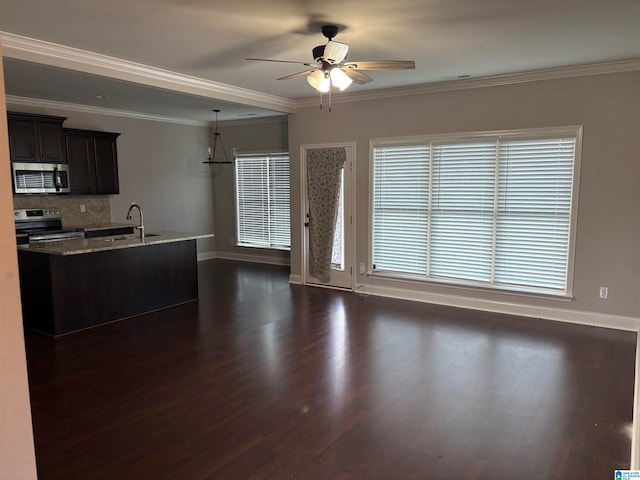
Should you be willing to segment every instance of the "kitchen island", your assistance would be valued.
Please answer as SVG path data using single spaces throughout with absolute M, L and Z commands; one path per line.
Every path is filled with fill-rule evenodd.
M 18 252 L 24 323 L 26 327 L 53 335 L 58 335 L 180 304 L 198 299 L 197 260 L 196 239 L 211 238 L 213 234 L 187 234 L 175 232 L 157 232 L 141 238 L 139 234 L 69 240 L 18 246 Z

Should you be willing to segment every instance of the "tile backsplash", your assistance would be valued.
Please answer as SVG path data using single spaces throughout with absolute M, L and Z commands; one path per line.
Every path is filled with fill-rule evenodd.
M 103 196 L 51 195 L 45 194 L 40 195 L 13 195 L 14 208 L 50 208 L 54 207 L 60 210 L 64 226 L 86 226 L 108 224 L 111 222 L 110 208 L 109 196 Z M 85 213 L 81 212 L 81 205 L 84 205 Z

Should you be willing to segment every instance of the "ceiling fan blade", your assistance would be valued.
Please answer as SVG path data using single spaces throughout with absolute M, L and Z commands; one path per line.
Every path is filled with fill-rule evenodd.
M 324 48 L 324 52 L 323 56 L 326 61 L 331 64 L 338 64 L 342 62 L 346 57 L 349 49 L 349 45 L 342 43 L 333 41 L 329 41 Z
M 365 70 L 386 70 L 409 69 L 415 69 L 415 61 L 389 60 L 378 60 L 376 61 L 346 62 L 343 66 L 350 69 Z
M 246 60 L 253 61 L 275 62 L 282 63 L 286 63 L 299 64 L 307 66 L 314 66 L 316 65 L 311 63 L 305 62 L 296 61 L 280 60 L 274 59 L 252 58 L 246 58 Z
M 315 71 L 316 70 L 308 70 L 296 73 L 282 77 L 275 79 L 278 80 L 286 80 L 303 76 L 306 76 Z
M 343 70 L 348 77 L 355 83 L 360 85 L 365 84 L 370 82 L 374 79 L 363 73 L 351 68 L 344 68 Z

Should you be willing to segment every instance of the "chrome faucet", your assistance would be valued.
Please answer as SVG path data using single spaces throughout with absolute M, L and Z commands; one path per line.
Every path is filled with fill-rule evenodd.
M 140 231 L 140 235 L 142 240 L 144 240 L 144 228 L 143 213 L 140 207 L 137 203 L 132 203 L 129 208 L 126 218 L 127 220 L 131 220 L 132 218 L 131 213 L 134 208 L 138 208 L 140 218 L 140 222 L 138 226 L 134 228 Z

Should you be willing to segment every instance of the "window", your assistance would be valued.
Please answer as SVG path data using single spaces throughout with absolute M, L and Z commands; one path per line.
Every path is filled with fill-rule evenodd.
M 235 159 L 235 179 L 237 246 L 290 250 L 290 209 L 289 158 L 287 152 L 277 154 L 265 154 L 237 155 Z
M 561 129 L 435 138 L 373 142 L 372 261 L 374 274 L 536 293 L 568 295 L 570 291 L 571 238 L 577 139 L 580 132 L 579 128 Z

